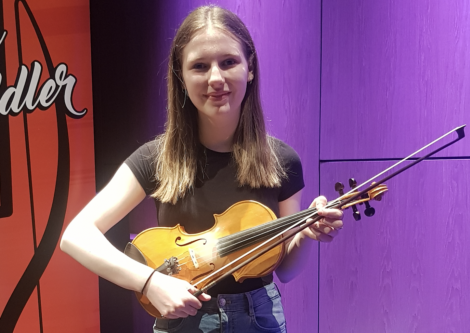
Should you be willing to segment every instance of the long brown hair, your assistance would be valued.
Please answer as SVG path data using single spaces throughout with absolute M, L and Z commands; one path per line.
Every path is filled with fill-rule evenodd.
M 246 92 L 241 105 L 241 111 L 239 123 L 233 138 L 233 157 L 237 167 L 237 179 L 240 186 L 247 185 L 253 188 L 268 187 L 279 187 L 282 180 L 286 175 L 275 152 L 275 140 L 266 134 L 264 118 L 260 100 L 258 59 L 253 41 L 245 25 L 234 13 L 217 6 L 210 5 L 199 7 L 190 13 L 179 27 L 171 47 L 168 70 L 168 92 L 167 119 L 164 133 L 156 138 L 155 159 L 157 188 L 152 196 L 163 202 L 175 203 L 191 189 L 196 179 L 197 165 L 197 160 L 200 148 L 198 128 L 198 113 L 196 108 L 186 95 L 182 78 L 182 56 L 184 48 L 195 34 L 209 25 L 227 32 L 234 36 L 241 44 L 250 69 L 254 76 L 251 82 L 247 84 Z

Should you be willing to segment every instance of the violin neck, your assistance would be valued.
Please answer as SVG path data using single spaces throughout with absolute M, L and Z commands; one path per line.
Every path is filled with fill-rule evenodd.
M 316 208 L 310 208 L 294 214 L 273 220 L 245 230 L 220 238 L 217 243 L 218 254 L 222 257 L 226 256 L 232 253 L 266 240 L 279 234 L 283 233 L 296 224 L 302 225 L 299 222 L 303 221 L 310 217 L 316 215 Z

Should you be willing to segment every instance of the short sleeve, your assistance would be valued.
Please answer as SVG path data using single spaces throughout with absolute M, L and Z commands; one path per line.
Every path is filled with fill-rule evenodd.
M 281 162 L 284 167 L 285 171 L 288 177 L 282 181 L 281 190 L 279 194 L 278 201 L 283 201 L 287 199 L 299 191 L 304 188 L 303 172 L 302 167 L 301 161 L 299 156 L 295 150 L 284 142 L 280 141 L 278 152 Z
M 155 178 L 155 170 L 153 160 L 152 153 L 154 142 L 148 142 L 140 147 L 131 155 L 125 160 L 125 164 L 129 167 L 147 195 L 152 194 L 155 190 L 156 185 Z

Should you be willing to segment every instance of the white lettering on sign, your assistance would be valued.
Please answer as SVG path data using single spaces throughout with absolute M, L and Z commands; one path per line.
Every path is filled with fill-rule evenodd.
M 0 40 L 0 46 L 2 44 L 6 36 L 7 32 L 8 31 L 4 31 L 2 36 Z
M 70 117 L 77 118 L 83 117 L 86 113 L 87 109 L 77 111 L 74 107 L 72 101 L 73 90 L 77 81 L 76 77 L 68 73 L 67 64 L 61 63 L 54 68 L 54 74 L 49 78 L 39 87 L 42 71 L 42 65 L 37 61 L 33 61 L 30 72 L 25 64 L 18 69 L 17 77 L 14 85 L 7 87 L 0 96 L 0 115 L 6 115 L 10 114 L 15 115 L 19 113 L 25 108 L 30 112 L 34 111 L 37 108 L 44 110 L 51 106 L 56 100 L 62 90 L 65 105 Z M 7 36 L 7 31 L 4 31 L 0 40 L 0 46 Z M 0 86 L 3 79 L 1 72 L 0 74 Z
M 41 109 L 46 109 L 53 104 L 62 89 L 65 89 L 64 94 L 64 101 L 70 116 L 75 118 L 85 116 L 87 109 L 77 111 L 74 107 L 72 101 L 72 94 L 77 80 L 73 75 L 67 74 L 68 70 L 67 65 L 63 63 L 59 64 L 55 69 L 54 77 L 46 80 L 38 90 L 39 82 L 42 71 L 42 65 L 37 61 L 33 61 L 31 73 L 26 66 L 22 65 L 19 70 L 15 84 L 7 88 L 0 98 L 0 115 L 7 115 L 12 112 L 18 114 L 24 107 L 31 112 L 38 107 Z M 0 85 L 2 78 L 1 73 L 0 76 Z

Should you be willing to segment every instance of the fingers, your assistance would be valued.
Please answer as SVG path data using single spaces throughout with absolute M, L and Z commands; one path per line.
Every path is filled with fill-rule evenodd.
M 162 318 L 171 319 L 185 318 L 189 316 L 193 316 L 198 313 L 196 309 L 193 314 L 188 313 L 188 311 L 177 311 L 165 314 L 166 313 L 162 313 Z
M 302 232 L 309 237 L 315 240 L 322 242 L 331 242 L 338 232 L 335 230 L 331 228 L 327 227 L 329 229 L 321 229 L 321 227 L 318 228 L 314 226 L 310 226 L 310 227 L 303 230 Z
M 197 297 L 200 301 L 209 301 L 211 298 L 211 296 L 205 293 L 203 293 Z M 197 289 L 191 285 L 190 284 L 190 288 L 187 290 L 193 295 L 199 290 Z
M 211 296 L 207 294 L 204 293 L 202 294 L 197 298 L 201 301 L 209 301 L 211 298 Z
M 343 211 L 338 209 L 329 208 L 325 208 L 327 200 L 324 196 L 316 197 L 311 206 L 317 208 L 317 214 L 322 217 L 320 220 L 314 223 L 308 228 L 304 229 L 303 233 L 309 237 L 318 241 L 327 242 L 331 242 L 338 234 L 338 230 L 342 229 L 343 224 L 342 220 L 343 216 Z
M 328 225 L 324 223 L 319 222 L 315 222 L 310 228 L 319 233 L 330 236 L 331 238 L 335 237 L 338 233 L 338 229 L 337 229 L 330 225 Z
M 324 218 L 320 221 L 330 225 L 335 228 L 341 228 L 342 226 L 343 211 L 338 209 L 328 208 L 324 208 L 327 203 L 327 199 L 323 196 L 319 196 L 312 202 L 311 207 L 317 208 L 317 214 Z
M 185 318 L 189 316 L 194 316 L 196 315 L 198 310 L 194 308 L 184 307 L 186 308 L 176 309 L 170 312 L 171 311 L 162 311 L 161 315 L 164 318 L 170 319 Z
M 340 229 L 343 227 L 342 216 L 342 215 L 339 217 L 338 218 L 336 214 L 332 217 L 324 217 L 319 221 L 315 223 L 319 223 L 323 225 L 331 227 L 335 229 Z
M 171 319 L 181 318 L 185 318 L 189 316 L 196 316 L 198 309 L 202 308 L 202 303 L 198 299 L 188 292 L 188 296 L 184 298 L 183 297 L 180 301 L 176 301 L 172 304 L 165 307 L 163 311 L 161 311 L 161 315 L 166 318 Z
M 173 277 L 157 273 L 152 278 L 155 276 L 155 281 L 151 280 L 147 292 L 147 296 L 152 304 L 156 307 L 162 316 L 169 319 L 183 318 L 196 315 L 198 310 L 202 307 L 201 301 L 209 300 L 210 296 L 206 294 L 199 295 L 199 299 L 192 295 L 198 290 L 187 282 Z
M 318 209 L 317 210 L 322 208 L 326 206 L 327 202 L 327 201 L 326 197 L 322 196 L 318 196 L 320 197 L 315 198 L 310 207 L 314 207 Z
M 185 318 L 189 316 L 196 316 L 197 312 L 202 306 L 201 301 L 209 301 L 211 298 L 211 296 L 205 293 L 203 293 L 196 298 L 192 295 L 198 291 L 198 290 L 191 285 L 188 285 L 188 297 L 182 300 L 180 304 L 174 306 L 173 310 L 162 314 L 165 318 L 172 319 L 181 318 Z
M 326 218 L 334 220 L 342 220 L 343 216 L 343 211 L 338 209 L 328 208 L 322 208 L 318 210 L 317 209 L 318 215 L 319 215 Z
M 316 226 L 317 230 L 319 226 L 323 226 L 320 231 L 322 231 L 325 227 L 329 227 L 335 229 L 341 229 L 343 226 L 342 217 L 343 219 L 343 211 L 336 209 L 331 209 L 325 208 L 318 211 L 318 215 L 322 216 L 322 218 L 313 225 L 311 226 L 314 227 Z M 324 229 L 327 230 L 329 229 Z

